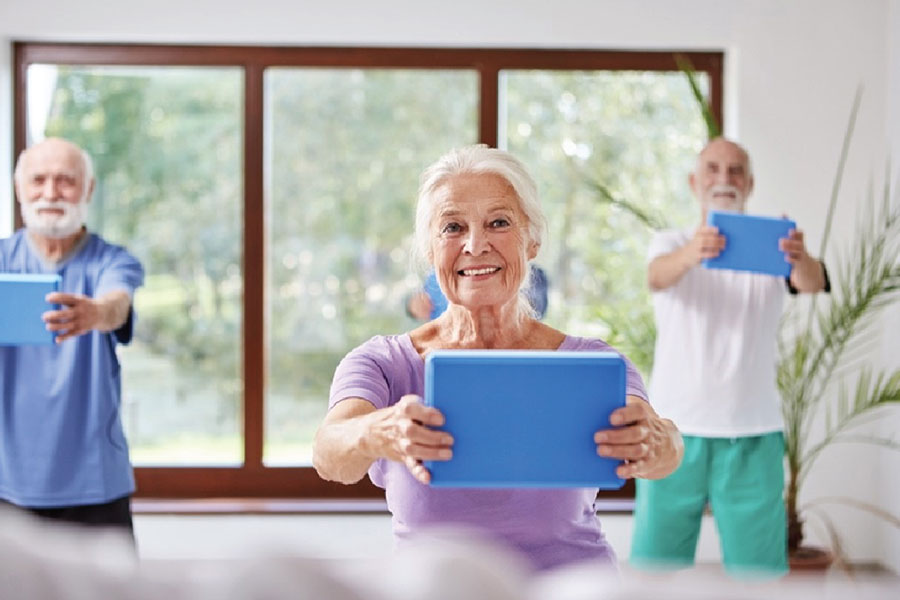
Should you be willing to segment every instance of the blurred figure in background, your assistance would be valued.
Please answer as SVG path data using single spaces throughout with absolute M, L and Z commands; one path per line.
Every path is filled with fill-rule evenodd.
M 719 137 L 709 142 L 699 155 L 689 182 L 700 208 L 700 226 L 694 231 L 662 231 L 655 234 L 649 249 L 648 283 L 652 292 L 657 335 L 650 393 L 660 414 L 673 420 L 684 436 L 685 451 L 683 463 L 671 476 L 659 481 L 638 480 L 636 484 L 635 525 L 630 563 L 640 567 L 669 569 L 692 566 L 704 508 L 709 504 L 716 522 L 726 570 L 735 574 L 779 575 L 787 571 L 786 517 L 783 496 L 783 424 L 776 384 L 777 333 L 785 293 L 828 291 L 829 287 L 824 265 L 807 253 L 802 232 L 792 231 L 778 243 L 792 269 L 788 279 L 743 271 L 701 268 L 702 259 L 718 256 L 728 241 L 706 220 L 709 209 L 743 212 L 754 183 L 748 151 L 731 141 Z
M 56 334 L 54 346 L 0 346 L 0 501 L 26 509 L 42 517 L 93 525 L 117 526 L 132 533 L 130 498 L 135 486 L 121 420 L 121 375 L 115 345 L 131 341 L 134 321 L 132 296 L 145 277 L 140 263 L 123 248 L 108 243 L 85 228 L 86 211 L 95 185 L 90 157 L 80 147 L 63 139 L 47 139 L 25 150 L 18 159 L 14 177 L 16 193 L 25 227 L 0 242 L 0 273 L 59 274 L 62 280 L 59 292 L 47 295 L 47 302 L 61 306 L 42 315 L 48 329 Z

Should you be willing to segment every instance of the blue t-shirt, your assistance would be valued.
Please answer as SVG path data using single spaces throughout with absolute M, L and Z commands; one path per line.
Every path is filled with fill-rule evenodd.
M 135 486 L 120 416 L 121 394 L 120 366 L 115 353 L 116 343 L 127 343 L 131 340 L 134 317 L 132 311 L 125 324 L 114 332 L 103 333 L 94 331 L 52 346 L 0 347 L 0 483 L 0 498 L 24 507 L 58 507 L 104 503 L 133 493 Z M 45 263 L 22 229 L 9 238 L 0 240 L 0 272 L 58 274 L 63 278 L 59 291 L 97 297 L 116 289 L 132 294 L 143 282 L 144 273 L 140 263 L 123 248 L 109 244 L 94 234 L 88 234 L 70 256 L 55 264 Z

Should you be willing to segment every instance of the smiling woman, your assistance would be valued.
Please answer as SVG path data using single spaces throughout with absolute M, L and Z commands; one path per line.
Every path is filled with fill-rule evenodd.
M 490 308 L 502 306 L 501 300 L 520 288 L 526 281 L 525 257 L 529 260 L 535 258 L 539 242 L 529 240 L 525 234 L 528 220 L 521 209 L 514 188 L 500 175 L 487 173 L 461 175 L 445 182 L 435 192 L 435 206 L 436 218 L 432 219 L 432 245 L 429 253 L 441 287 L 451 304 Z
M 616 556 L 604 537 L 593 507 L 598 488 L 546 489 L 454 489 L 429 487 L 431 476 L 423 462 L 452 459 L 454 440 L 450 434 L 437 430 L 445 421 L 440 410 L 422 405 L 425 356 L 438 349 L 520 349 L 562 351 L 613 350 L 603 340 L 573 337 L 536 320 L 523 292 L 529 261 L 538 256 L 545 224 L 534 182 L 520 161 L 503 151 L 476 144 L 447 153 L 423 173 L 417 206 L 416 246 L 423 261 L 435 269 L 440 286 L 449 301 L 444 314 L 404 335 L 376 336 L 349 353 L 338 366 L 333 379 L 328 412 L 316 435 L 312 461 L 322 478 L 353 484 L 368 474 L 373 483 L 386 489 L 396 540 L 403 545 L 424 528 L 450 524 L 470 526 L 519 551 L 535 568 L 544 569 L 586 559 L 613 565 Z M 649 404 L 640 375 L 627 360 L 626 406 L 613 412 L 610 421 L 616 428 L 594 432 L 597 453 L 625 461 L 616 471 L 620 477 L 660 478 L 674 471 L 682 457 L 681 437 L 672 422 L 659 418 Z

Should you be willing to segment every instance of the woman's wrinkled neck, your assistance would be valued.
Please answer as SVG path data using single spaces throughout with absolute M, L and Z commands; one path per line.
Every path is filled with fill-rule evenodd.
M 485 349 L 506 349 L 524 347 L 535 321 L 524 314 L 518 302 L 514 301 L 501 306 L 480 307 L 471 309 L 458 305 L 451 304 L 441 317 L 444 321 L 442 329 L 446 338 L 446 342 L 460 348 Z

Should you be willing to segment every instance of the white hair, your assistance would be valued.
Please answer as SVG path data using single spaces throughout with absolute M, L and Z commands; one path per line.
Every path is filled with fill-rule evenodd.
M 698 154 L 695 163 L 695 172 L 699 172 L 702 162 L 702 157 L 707 148 L 709 148 L 714 142 L 725 142 L 734 146 L 744 155 L 746 164 L 746 173 L 747 177 L 753 177 L 753 168 L 750 154 L 744 146 L 730 139 L 723 136 L 719 136 L 711 139 L 707 142 Z
M 90 184 L 94 177 L 94 169 L 92 159 L 88 152 L 71 142 L 65 141 L 76 148 L 81 159 L 82 166 L 83 186 L 84 188 L 82 200 L 86 200 L 86 196 L 90 188 Z M 17 186 L 22 183 L 21 179 L 24 175 L 24 160 L 26 155 L 33 146 L 22 151 L 19 155 L 16 162 L 14 170 L 14 182 Z
M 547 222 L 541 207 L 536 183 L 522 163 L 508 152 L 481 144 L 476 144 L 451 150 L 425 169 L 421 176 L 416 208 L 413 253 L 414 264 L 421 270 L 430 265 L 432 236 L 431 225 L 435 210 L 435 192 L 448 178 L 465 174 L 495 174 L 507 181 L 516 193 L 521 209 L 528 221 L 526 247 L 534 245 L 539 249 L 547 232 Z M 523 316 L 533 316 L 534 312 L 524 293 L 531 281 L 531 270 L 526 259 L 525 276 L 519 287 L 520 308 L 524 310 Z
M 415 219 L 414 258 L 418 266 L 423 267 L 430 263 L 431 234 L 430 229 L 435 207 L 435 192 L 449 177 L 465 174 L 495 174 L 503 178 L 511 185 L 519 200 L 520 207 L 528 222 L 528 242 L 541 246 L 547 229 L 546 219 L 541 208 L 536 183 L 519 160 L 507 152 L 480 143 L 451 150 L 425 169 L 420 179 Z

